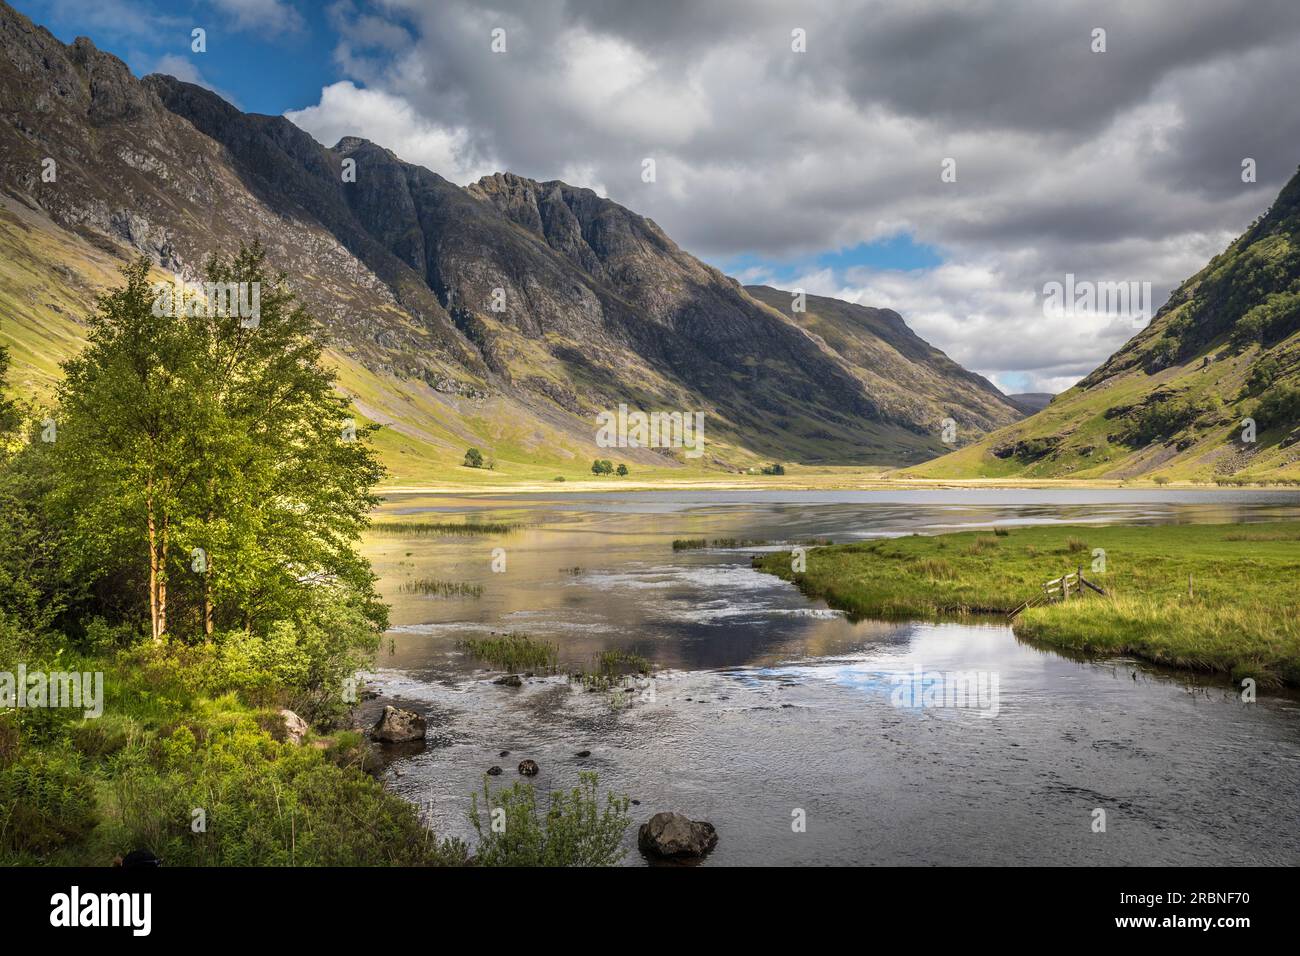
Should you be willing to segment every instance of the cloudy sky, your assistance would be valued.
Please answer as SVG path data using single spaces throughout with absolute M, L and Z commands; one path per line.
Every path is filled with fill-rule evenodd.
M 16 5 L 65 40 L 84 33 L 143 73 L 162 71 L 214 88 L 246 110 L 284 114 L 329 146 L 344 134 L 364 136 L 461 184 L 498 169 L 588 186 L 655 220 L 683 247 L 739 278 L 896 309 L 919 334 L 1009 391 L 1059 391 L 1096 366 L 1133 333 L 1133 324 L 1107 315 L 1063 314 L 1043 309 L 1043 284 L 1057 280 L 1151 282 L 1155 307 L 1263 211 L 1300 163 L 1300 4 L 1293 0 L 1037 0 L 768 2 L 764 0 L 344 0 L 326 5 L 297 0 L 96 0 L 21 0 Z M 208 30 L 207 53 L 189 49 L 193 26 Z M 1243 182 L 1242 162 L 1255 160 L 1256 182 Z M 646 158 L 655 159 L 655 182 L 642 181 Z M 940 177 L 947 159 L 954 160 L 955 182 Z

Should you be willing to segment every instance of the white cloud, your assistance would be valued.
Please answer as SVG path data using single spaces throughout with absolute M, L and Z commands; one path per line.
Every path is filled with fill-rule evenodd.
M 287 118 L 321 142 L 332 147 L 342 136 L 359 136 L 391 150 L 403 160 L 430 169 L 451 180 L 462 183 L 475 180 L 496 170 L 497 164 L 476 160 L 467 131 L 442 128 L 425 120 L 402 98 L 385 92 L 361 88 L 348 81 L 341 81 L 323 89 L 318 105 L 284 113 Z

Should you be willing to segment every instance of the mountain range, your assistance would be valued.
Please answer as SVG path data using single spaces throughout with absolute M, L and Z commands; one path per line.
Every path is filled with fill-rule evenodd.
M 0 252 L 0 337 L 12 350 L 18 389 L 39 398 L 50 394 L 61 361 L 80 347 L 82 321 L 124 260 L 143 253 L 156 263 L 160 277 L 197 277 L 206 259 L 257 239 L 324 328 L 340 381 L 367 419 L 383 424 L 379 445 L 396 481 L 415 481 L 457 467 L 468 445 L 481 446 L 504 474 L 527 478 L 579 470 L 597 455 L 595 416 L 622 403 L 645 410 L 705 412 L 707 447 L 702 466 L 734 470 L 770 461 L 897 465 L 924 461 L 943 451 L 940 422 L 950 417 L 970 439 L 1023 418 L 1024 409 L 917 337 L 896 313 L 808 295 L 806 311 L 793 309 L 793 293 L 742 285 L 682 250 L 653 221 L 587 189 L 500 172 L 463 188 L 360 137 L 325 147 L 284 117 L 243 113 L 209 90 L 160 74 L 137 79 L 123 62 L 82 37 L 68 45 L 0 2 Z M 694 467 L 677 450 L 628 448 L 617 455 L 644 467 Z

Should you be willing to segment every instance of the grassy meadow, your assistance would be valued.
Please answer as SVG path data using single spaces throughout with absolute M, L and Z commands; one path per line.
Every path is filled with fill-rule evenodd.
M 914 536 L 809 550 L 806 572 L 794 573 L 789 553 L 768 554 L 756 559 L 756 567 L 796 583 L 806 592 L 858 617 L 929 618 L 980 613 L 1007 614 L 1038 593 L 1045 582 L 1082 567 L 1084 576 L 1107 591 L 1024 611 L 1013 621 L 1016 635 L 1077 652 L 1129 655 L 1163 665 L 1252 679 L 1263 685 L 1300 685 L 1300 603 L 1294 587 L 1300 568 L 1300 521 L 1240 525 L 1092 526 L 1014 528 L 931 536 Z

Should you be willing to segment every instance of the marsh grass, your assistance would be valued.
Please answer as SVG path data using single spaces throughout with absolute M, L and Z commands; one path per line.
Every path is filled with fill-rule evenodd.
M 602 691 L 628 687 L 630 679 L 637 676 L 650 674 L 653 668 L 652 661 L 642 656 L 631 652 L 615 649 L 608 649 L 595 656 L 590 671 L 571 671 L 568 676 L 570 682 L 580 684 L 585 690 Z
M 504 534 L 517 530 L 524 525 L 517 523 L 464 521 L 460 522 L 379 521 L 372 523 L 369 530 L 372 534 L 386 536 L 412 537 L 462 535 L 467 536 Z
M 534 639 L 524 634 L 511 633 L 478 639 L 466 639 L 458 642 L 458 646 L 464 649 L 476 658 L 508 671 L 527 670 L 546 672 L 554 672 L 558 665 L 558 645 Z
M 613 649 L 602 652 L 597 658 L 599 672 L 612 674 L 625 673 L 648 674 L 651 669 L 651 662 L 643 656 L 630 652 Z
M 480 598 L 483 592 L 482 585 L 466 582 L 456 582 L 424 578 L 420 578 L 404 582 L 399 589 L 404 593 L 448 597 L 463 597 Z
M 768 546 L 775 543 L 765 539 L 733 538 L 694 538 L 690 539 L 674 539 L 671 548 L 675 551 L 704 549 L 709 548 L 730 549 Z M 830 539 L 822 538 L 811 538 L 792 542 L 791 545 L 812 546 L 822 546 L 831 544 Z
M 1129 655 L 1176 667 L 1256 679 L 1261 685 L 1300 684 L 1300 608 L 1293 589 L 1300 572 L 1300 521 L 1253 525 L 1248 532 L 1236 525 L 1091 526 L 1086 529 L 1054 527 L 1019 528 L 990 547 L 978 544 L 982 533 L 970 532 L 931 537 L 911 536 L 864 544 L 841 545 L 809 551 L 806 573 L 793 574 L 785 554 L 761 555 L 754 566 L 798 583 L 804 591 L 856 616 L 930 619 L 980 613 L 1007 613 L 1040 592 L 1044 583 L 1082 566 L 1085 577 L 1107 590 L 1109 597 L 1091 594 L 1062 603 L 1028 609 L 1016 618 L 1013 627 L 1019 636 L 1082 652 Z M 1106 549 L 1107 572 L 1091 571 L 1090 546 Z M 1188 595 L 1188 575 L 1194 580 L 1193 598 Z

